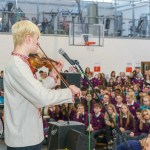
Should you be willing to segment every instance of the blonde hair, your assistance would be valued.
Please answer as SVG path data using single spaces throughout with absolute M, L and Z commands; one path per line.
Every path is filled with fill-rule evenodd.
M 111 116 L 115 123 L 116 123 L 117 120 L 115 119 L 117 119 L 116 116 L 117 115 L 115 106 L 112 104 L 108 104 L 107 107 L 107 111 L 109 107 L 110 109 L 111 107 L 112 111 L 113 111 Z M 107 121 L 109 120 L 109 117 L 107 113 L 105 113 L 105 118 L 104 116 L 106 122 Z
M 144 109 L 143 111 L 142 109 L 141 116 L 140 125 L 139 126 L 140 130 L 144 129 L 143 128 L 143 122 L 141 120 L 145 120 L 144 119 L 143 113 L 146 112 L 149 114 L 150 117 L 150 110 L 146 109 Z
M 40 31 L 38 27 L 33 23 L 29 21 L 25 20 L 17 22 L 12 26 L 12 31 L 14 46 L 15 47 L 18 45 L 20 45 L 24 42 L 25 38 L 27 35 L 34 36 L 36 33 L 39 37 L 40 35 Z
M 143 101 L 146 100 L 148 100 L 149 101 L 149 105 L 150 105 L 150 96 L 148 95 L 147 95 L 143 97 Z
M 129 92 L 125 95 L 128 96 L 133 100 L 134 100 L 135 103 L 137 100 L 134 92 Z

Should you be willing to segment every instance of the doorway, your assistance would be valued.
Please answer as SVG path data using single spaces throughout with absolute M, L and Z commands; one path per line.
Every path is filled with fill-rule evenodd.
M 145 75 L 145 71 L 146 71 L 150 70 L 150 62 L 141 62 L 141 71 L 143 75 Z

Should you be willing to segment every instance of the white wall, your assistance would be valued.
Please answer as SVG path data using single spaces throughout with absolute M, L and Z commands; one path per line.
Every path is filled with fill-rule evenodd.
M 80 63 L 83 68 L 90 66 L 91 70 L 95 64 L 96 63 L 100 63 L 101 68 L 101 72 L 108 74 L 113 70 L 118 71 L 116 72 L 125 71 L 125 70 L 127 63 L 132 63 L 132 67 L 133 66 L 137 63 L 143 61 L 150 61 L 150 41 L 148 40 L 136 39 L 121 39 L 105 38 L 104 45 L 104 47 L 87 47 L 89 48 L 82 46 L 69 46 L 69 41 L 68 37 L 43 36 L 41 36 L 40 40 L 41 46 L 46 53 L 49 57 L 54 59 L 59 58 L 63 59 L 65 61 L 65 65 L 64 69 L 68 69 L 69 67 L 70 66 L 58 52 L 60 48 L 64 49 L 69 56 L 73 59 L 77 59 Z M 12 36 L 10 35 L 6 35 L 0 34 L 0 70 L 4 69 L 4 68 L 6 64 L 9 59 L 11 52 L 13 49 Z

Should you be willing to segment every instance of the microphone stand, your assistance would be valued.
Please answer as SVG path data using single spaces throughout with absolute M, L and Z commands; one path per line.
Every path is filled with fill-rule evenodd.
M 84 76 L 88 82 L 88 83 L 92 89 L 92 90 L 95 94 L 99 100 L 99 101 L 104 108 L 106 112 L 107 113 L 109 118 L 112 123 L 113 121 L 114 127 L 115 128 L 117 133 L 122 136 L 123 139 L 126 144 L 127 148 L 127 150 L 131 150 L 131 148 L 129 144 L 126 139 L 122 133 L 120 129 L 114 121 L 108 111 L 105 106 L 100 99 L 96 91 L 90 81 L 87 76 L 84 72 L 78 61 L 79 60 L 71 60 L 73 61 L 75 66 L 72 67 L 76 67 L 77 70 L 78 68 L 78 72 L 80 69 L 81 72 L 80 73 L 84 75 Z
M 68 102 L 67 111 L 67 122 L 68 126 L 70 123 L 70 117 L 69 108 L 69 104 Z

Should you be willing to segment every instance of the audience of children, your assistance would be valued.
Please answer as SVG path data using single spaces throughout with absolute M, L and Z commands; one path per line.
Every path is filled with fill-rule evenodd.
M 47 113 L 49 118 L 46 123 L 44 119 L 43 123 L 45 128 L 49 127 L 48 126 L 48 121 L 68 121 L 66 120 L 82 122 L 85 126 L 85 132 L 90 132 L 91 136 L 100 142 L 104 141 L 109 144 L 113 144 L 112 132 L 115 128 L 115 125 L 119 126 L 120 129 L 124 136 L 128 140 L 139 140 L 145 137 L 148 132 L 149 132 L 150 128 L 150 74 L 146 74 L 145 81 L 143 77 L 140 73 L 138 69 L 128 75 L 122 72 L 117 77 L 115 71 L 112 71 L 110 75 L 110 79 L 106 80 L 105 75 L 99 72 L 95 77 L 93 73 L 88 66 L 85 71 L 85 72 L 88 77 L 93 85 L 98 95 L 98 98 L 88 86 L 88 83 L 85 78 L 82 78 L 81 85 L 82 83 L 81 90 L 81 95 L 80 99 L 73 104 L 64 104 L 57 106 L 50 106 Z M 117 144 L 123 143 L 123 138 L 117 133 Z M 4 103 L 3 92 L 5 91 L 1 90 L 0 95 L 0 103 Z M 40 79 L 43 83 L 44 78 L 43 75 L 46 72 L 40 71 Z M 108 117 L 110 116 L 112 117 L 113 121 Z M 106 113 L 106 108 L 109 114 Z M 105 136 L 106 142 L 104 139 Z

